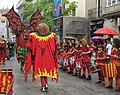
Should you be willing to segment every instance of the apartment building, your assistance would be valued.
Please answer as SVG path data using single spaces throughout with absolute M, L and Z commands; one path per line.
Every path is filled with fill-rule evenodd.
M 91 36 L 94 36 L 92 35 L 93 33 L 93 32 L 100 28 L 104 27 L 107 28 L 111 28 L 115 30 L 119 33 L 120 29 L 120 23 L 119 25 L 120 21 L 120 0 L 87 0 L 86 4 L 87 6 L 87 8 L 85 8 L 89 11 L 86 12 L 86 18 L 87 16 L 89 18 L 91 23 L 90 24 L 91 29 L 90 30 Z M 88 16 L 87 15 L 88 13 Z
M 103 14 L 104 19 L 105 17 L 104 23 L 104 27 L 112 28 L 118 32 L 120 38 L 120 23 L 119 25 L 120 19 L 119 21 L 120 17 L 120 0 L 107 0 L 105 5 L 103 6 L 105 6 L 102 14 Z
M 8 27 L 8 22 L 6 18 L 2 16 L 4 14 L 10 10 L 8 9 L 0 9 L 0 36 L 4 35 L 5 39 L 8 39 L 10 36 L 10 29 Z
M 22 12 L 24 8 L 25 7 L 21 4 L 26 0 L 21 0 L 17 3 L 16 8 L 18 11 L 19 17 L 20 15 L 21 21 L 23 19 L 23 15 Z

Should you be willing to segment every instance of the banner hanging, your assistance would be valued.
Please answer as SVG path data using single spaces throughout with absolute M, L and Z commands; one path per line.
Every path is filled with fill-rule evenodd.
M 61 0 L 53 0 L 53 16 L 59 16 L 60 14 L 60 8 Z

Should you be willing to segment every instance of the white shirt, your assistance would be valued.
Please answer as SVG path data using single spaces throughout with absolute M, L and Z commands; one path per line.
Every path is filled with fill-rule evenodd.
M 112 50 L 112 44 L 108 43 L 106 47 L 108 51 L 107 52 L 108 55 L 110 55 Z

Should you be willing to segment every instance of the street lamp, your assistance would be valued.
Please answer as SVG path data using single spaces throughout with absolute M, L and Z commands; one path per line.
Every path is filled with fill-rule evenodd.
M 7 33 L 7 39 L 9 39 L 9 32 L 8 25 L 8 21 L 6 19 L 6 23 Z

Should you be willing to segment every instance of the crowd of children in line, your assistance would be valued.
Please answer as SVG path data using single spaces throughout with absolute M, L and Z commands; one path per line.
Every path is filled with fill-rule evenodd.
M 60 69 L 63 69 L 64 71 L 68 71 L 68 73 L 83 79 L 90 80 L 91 80 L 91 74 L 96 73 L 98 73 L 98 81 L 95 83 L 99 83 L 106 87 L 107 88 L 113 88 L 113 79 L 115 76 L 116 82 L 116 91 L 120 91 L 120 40 L 117 38 L 114 39 L 112 43 L 111 40 L 111 38 L 108 38 L 104 41 L 98 41 L 100 42 L 96 44 L 93 42 L 91 42 L 89 46 L 87 42 L 83 37 L 82 39 L 78 40 L 77 39 L 68 41 L 66 39 L 62 39 L 62 40 L 59 44 L 58 42 L 59 60 L 58 60 L 60 67 Z M 109 79 L 108 80 L 107 86 L 105 86 L 105 78 Z

